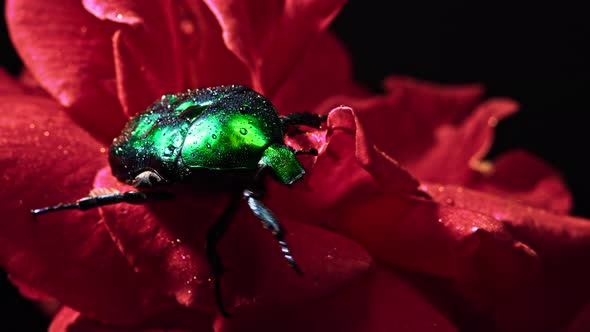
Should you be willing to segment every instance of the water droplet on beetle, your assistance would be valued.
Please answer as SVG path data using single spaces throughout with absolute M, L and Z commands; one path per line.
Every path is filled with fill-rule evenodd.
M 217 138 L 217 135 L 216 134 L 212 134 L 212 138 L 215 139 Z
M 240 128 L 239 132 L 243 135 L 245 135 L 249 132 L 244 128 Z
M 165 157 L 169 157 L 172 156 L 175 150 L 175 146 L 173 145 L 169 145 L 165 151 L 164 150 L 164 155 Z
M 209 148 L 211 148 L 211 144 L 210 143 L 206 143 L 206 147 Z

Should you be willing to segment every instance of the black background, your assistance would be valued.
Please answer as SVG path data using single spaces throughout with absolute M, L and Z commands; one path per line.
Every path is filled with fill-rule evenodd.
M 488 88 L 488 96 L 507 96 L 516 100 L 523 106 L 518 114 L 500 123 L 491 156 L 513 148 L 523 148 L 541 157 L 562 172 L 575 198 L 573 214 L 590 218 L 590 177 L 586 162 L 588 150 L 588 123 L 586 119 L 589 108 L 590 69 L 588 63 L 589 53 L 585 46 L 589 41 L 590 23 L 582 7 L 560 2 L 559 6 L 537 4 L 530 6 L 496 2 L 487 6 L 458 2 L 427 2 L 350 1 L 333 24 L 333 29 L 342 38 L 352 54 L 357 80 L 379 91 L 382 79 L 389 74 L 401 74 L 442 83 L 482 83 Z M 32 305 L 21 299 L 1 273 L 0 284 L 0 298 L 4 319 L 2 324 L 19 324 L 19 331 L 43 331 L 47 322 Z M 3 20 L 0 29 L 0 64 L 15 74 L 22 65 L 11 47 Z M 16 314 L 23 314 L 29 317 L 23 320 Z

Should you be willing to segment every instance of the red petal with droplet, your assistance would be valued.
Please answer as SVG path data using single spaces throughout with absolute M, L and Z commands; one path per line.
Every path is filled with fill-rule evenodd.
M 514 199 L 533 206 L 547 209 L 559 213 L 568 213 L 572 206 L 572 197 L 560 174 L 543 161 L 525 151 L 519 150 L 513 150 L 500 155 L 493 163 L 493 171 L 487 176 L 479 172 L 473 172 L 471 179 L 465 184 L 470 188 Z
M 0 179 L 0 204 L 3 215 L 0 222 L 0 263 L 5 270 L 19 280 L 30 286 L 88 314 L 112 322 L 132 322 L 142 317 L 152 303 L 152 291 L 146 291 L 128 263 L 114 245 L 96 211 L 78 212 L 61 211 L 33 218 L 29 209 L 71 201 L 86 195 L 91 187 L 96 171 L 107 162 L 101 145 L 73 123 L 53 100 L 33 96 L 0 97 L 0 113 L 2 117 L 0 135 L 0 168 L 2 172 Z
M 224 302 L 229 311 L 238 310 L 242 307 L 297 303 L 316 298 L 337 289 L 346 283 L 359 277 L 371 264 L 371 259 L 360 246 L 338 235 L 322 229 L 281 220 L 288 231 L 287 240 L 295 257 L 305 274 L 303 278 L 290 269 L 282 255 L 278 244 L 269 231 L 263 229 L 260 223 L 247 208 L 244 202 L 227 234 L 217 247 L 228 271 L 222 278 L 222 292 L 225 298 Z M 213 194 L 195 195 L 180 193 L 174 201 L 153 203 L 149 206 L 124 206 L 103 209 L 106 225 L 122 251 L 140 274 L 152 280 L 157 287 L 174 296 L 179 303 L 186 306 L 211 311 L 217 311 L 213 301 L 212 284 L 208 279 L 210 270 L 205 255 L 206 231 L 221 214 L 227 203 L 226 196 Z M 116 187 L 118 183 L 104 170 L 95 182 L 97 187 Z M 127 190 L 132 188 L 117 186 L 121 190 Z
M 239 84 L 251 86 L 251 76 L 246 67 L 227 47 L 223 40 L 223 32 L 214 15 L 204 2 L 186 0 L 177 2 L 180 8 L 178 12 L 178 19 L 181 26 L 180 33 L 180 43 L 183 50 L 183 72 L 189 88 L 195 88 L 234 84 Z
M 521 306 L 526 305 L 527 310 L 519 310 L 522 317 L 503 317 L 503 321 L 532 323 L 541 310 L 536 306 L 534 293 L 541 290 L 541 268 L 536 253 L 523 243 L 512 237 L 508 229 L 499 221 L 489 216 L 466 209 L 442 206 L 429 200 L 396 196 L 384 196 L 348 208 L 342 211 L 342 217 L 334 227 L 367 248 L 376 260 L 415 271 L 419 271 L 444 277 L 449 279 L 446 286 L 450 285 L 470 302 L 473 308 L 492 317 L 504 316 L 513 312 Z
M 269 186 L 268 205 L 279 214 L 300 221 L 329 227 L 342 209 L 349 205 L 381 195 L 381 191 L 409 194 L 417 194 L 418 182 L 392 159 L 371 143 L 355 112 L 347 107 L 340 107 L 329 113 L 327 134 L 318 131 L 319 135 L 309 135 L 307 144 L 319 150 L 319 156 L 302 183 L 290 188 L 270 182 Z
M 207 0 L 207 4 L 217 19 L 223 31 L 223 37 L 227 46 L 248 68 L 252 78 L 252 88 L 272 98 L 280 86 L 289 79 L 291 74 L 309 46 L 319 37 L 339 11 L 344 2 L 340 0 L 303 2 L 290 0 L 257 2 L 255 6 L 241 1 L 227 1 Z
M 64 106 L 68 107 L 68 113 L 94 134 L 107 142 L 118 133 L 125 120 L 116 96 L 115 77 L 111 37 L 117 27 L 114 23 L 100 21 L 87 12 L 79 1 L 74 0 L 62 1 L 49 1 L 17 0 L 7 1 L 6 12 L 8 25 L 12 40 L 24 63 L 44 88 L 48 91 Z
M 393 272 L 384 267 L 379 266 L 367 276 L 350 284 L 345 288 L 320 300 L 298 306 L 276 307 L 228 319 L 219 318 L 215 325 L 215 331 L 220 332 L 243 331 L 349 331 L 373 332 L 384 331 L 410 331 L 414 332 L 433 331 L 457 331 L 454 326 L 424 298 L 422 294 Z
M 119 98 L 127 116 L 131 116 L 143 110 L 156 99 L 166 93 L 176 93 L 182 90 L 183 86 L 182 77 L 182 65 L 178 26 L 174 4 L 170 2 L 161 2 L 148 6 L 143 5 L 139 2 L 118 0 L 83 0 L 84 7 L 92 14 L 100 19 L 121 23 L 120 27 L 113 35 L 114 62 L 117 80 L 117 89 Z
M 456 86 L 443 86 L 419 81 L 403 77 L 390 77 L 385 81 L 386 94 L 378 96 L 353 97 L 349 96 L 336 96 L 328 99 L 326 103 L 335 107 L 341 105 L 350 106 L 358 113 L 369 138 L 381 149 L 395 158 L 407 167 L 414 167 L 414 163 L 419 163 L 429 151 L 439 143 L 435 131 L 440 127 L 460 124 L 463 119 L 475 108 L 481 98 L 482 88 L 476 85 Z M 418 176 L 423 176 L 429 174 L 414 174 Z
M 584 219 L 552 213 L 546 210 L 531 207 L 508 199 L 455 186 L 441 186 L 433 184 L 426 184 L 421 187 L 438 202 L 456 207 L 469 209 L 490 216 L 504 224 L 514 238 L 524 243 L 537 252 L 542 263 L 544 279 L 538 295 L 538 303 L 543 306 L 546 313 L 540 321 L 553 328 L 562 327 L 571 320 L 573 315 L 585 304 L 590 296 L 590 288 L 587 281 L 590 277 L 590 267 L 586 262 L 590 261 L 590 221 Z

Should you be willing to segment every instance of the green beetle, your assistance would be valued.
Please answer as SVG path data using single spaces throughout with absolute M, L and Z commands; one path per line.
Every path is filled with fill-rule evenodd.
M 100 206 L 121 203 L 144 203 L 152 200 L 173 198 L 173 193 L 157 190 L 175 184 L 189 184 L 201 190 L 224 190 L 232 193 L 232 199 L 223 214 L 208 231 L 206 237 L 206 253 L 214 283 L 216 300 L 221 313 L 229 317 L 222 304 L 220 286 L 220 278 L 224 270 L 221 258 L 216 251 L 216 245 L 222 237 L 238 207 L 241 197 L 245 198 L 251 210 L 261 221 L 264 227 L 270 229 L 277 240 L 287 262 L 298 274 L 302 274 L 292 255 L 285 239 L 285 232 L 278 220 L 261 200 L 264 193 L 263 176 L 269 173 L 279 182 L 288 185 L 299 180 L 306 172 L 295 156 L 299 154 L 317 154 L 316 150 L 296 151 L 284 143 L 284 135 L 290 126 L 303 125 L 319 128 L 326 117 L 308 113 L 295 113 L 281 118 L 272 104 L 264 97 L 248 87 L 237 85 L 230 85 L 203 89 L 189 90 L 183 93 L 165 95 L 141 113 L 129 120 L 119 137 L 114 139 L 109 151 L 109 161 L 114 177 L 139 189 L 135 191 L 84 197 L 75 202 L 30 210 L 33 215 L 67 209 L 86 210 Z

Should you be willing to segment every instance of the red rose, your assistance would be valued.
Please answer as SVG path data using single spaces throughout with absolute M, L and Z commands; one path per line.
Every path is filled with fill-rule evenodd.
M 384 95 L 372 96 L 352 81 L 349 60 L 341 45 L 326 29 L 344 1 L 266 1 L 248 5 L 241 1 L 203 1 L 157 2 L 148 6 L 132 1 L 48 1 L 16 0 L 7 2 L 7 19 L 13 42 L 38 86 L 0 74 L 1 141 L 0 154 L 1 178 L 0 263 L 25 296 L 36 299 L 56 298 L 63 305 L 52 322 L 50 331 L 232 331 L 265 330 L 414 331 L 499 330 L 537 331 L 563 329 L 579 331 L 589 328 L 590 222 L 567 215 L 572 201 L 557 172 L 525 152 L 510 152 L 492 163 L 482 161 L 491 143 L 494 124 L 518 108 L 511 100 L 480 101 L 482 92 L 479 86 L 438 86 L 405 78 L 388 78 Z M 266 202 L 288 229 L 288 240 L 305 276 L 301 278 L 286 265 L 272 237 L 244 206 L 219 247 L 228 270 L 222 281 L 225 305 L 236 317 L 224 319 L 215 306 L 204 250 L 205 232 L 224 209 L 228 197 L 218 194 L 203 194 L 142 206 L 124 204 L 84 212 L 64 211 L 33 220 L 28 209 L 74 200 L 96 187 L 128 188 L 114 179 L 107 165 L 106 149 L 127 119 L 164 93 L 220 84 L 247 84 L 268 97 L 283 114 L 307 110 L 329 115 L 327 127 L 289 144 L 317 147 L 321 155 L 303 160 L 309 172 L 305 181 L 291 189 L 269 181 Z

